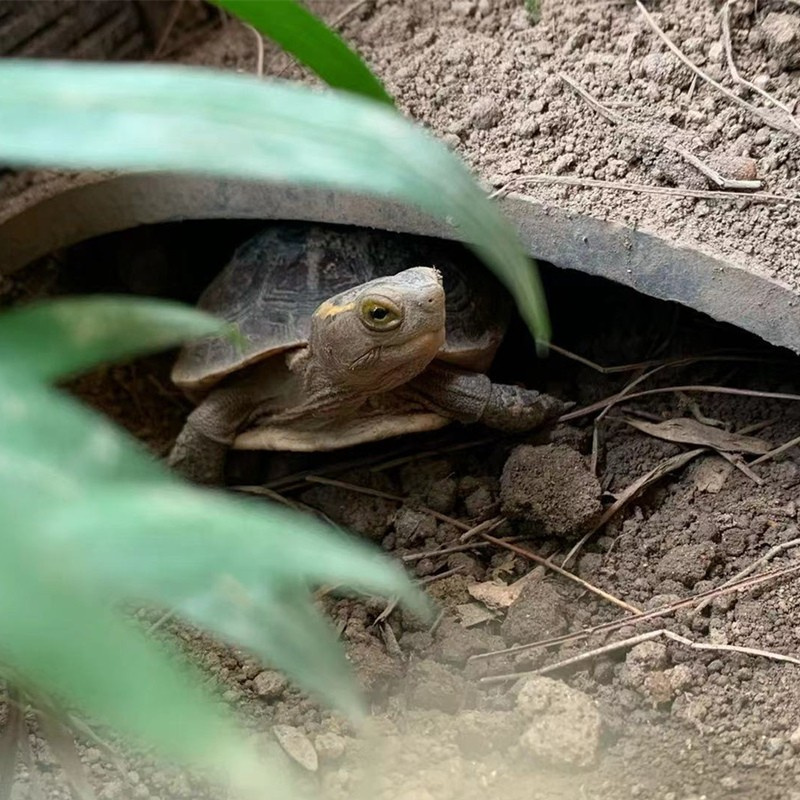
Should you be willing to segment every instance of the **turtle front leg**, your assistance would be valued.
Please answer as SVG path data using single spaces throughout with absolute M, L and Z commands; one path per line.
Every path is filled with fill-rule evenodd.
M 195 483 L 210 485 L 221 485 L 224 481 L 226 458 L 239 430 L 245 423 L 253 409 L 252 401 L 239 389 L 232 387 L 214 391 L 189 415 L 183 428 L 177 438 L 167 459 L 167 464 L 183 477 Z
M 418 402 L 442 415 L 464 423 L 480 422 L 492 428 L 509 433 L 530 431 L 559 416 L 568 408 L 567 404 L 549 395 L 511 385 L 495 384 L 485 374 L 468 372 L 442 364 L 433 364 L 408 384 L 406 390 Z

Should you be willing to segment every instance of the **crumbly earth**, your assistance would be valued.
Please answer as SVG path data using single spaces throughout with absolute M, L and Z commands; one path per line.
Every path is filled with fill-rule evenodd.
M 553 206 L 627 224 L 700 249 L 800 290 L 800 116 L 797 81 L 800 59 L 800 12 L 793 0 L 739 0 L 730 4 L 730 41 L 737 72 L 788 110 L 784 111 L 732 79 L 724 45 L 721 3 L 710 0 L 663 0 L 651 8 L 653 20 L 690 60 L 727 91 L 727 95 L 693 72 L 669 51 L 631 0 L 370 0 L 354 4 L 345 0 L 317 0 L 309 5 L 340 30 L 376 71 L 405 113 L 433 129 L 493 188 L 517 192 Z M 203 18 L 194 36 L 175 29 L 160 58 L 249 72 L 255 71 L 259 51 L 252 31 L 233 21 L 215 23 Z M 0 220 L 50 189 L 28 173 L 0 173 Z M 740 192 L 716 192 L 710 197 L 685 195 L 717 187 L 675 149 L 680 147 L 727 179 L 760 180 L 765 198 Z M 269 42 L 265 46 L 265 74 L 316 82 Z M 576 83 L 607 110 L 600 113 L 566 81 Z M 529 10 L 540 6 L 537 23 Z
M 747 110 L 694 74 L 666 49 L 633 3 L 541 0 L 541 19 L 535 25 L 521 0 L 380 0 L 353 13 L 343 24 L 343 33 L 371 63 L 406 112 L 434 129 L 494 187 L 516 191 L 551 205 L 631 225 L 713 253 L 800 289 L 800 113 L 797 84 L 800 55 L 800 13 L 787 3 L 733 2 L 730 21 L 732 50 L 739 73 L 791 109 L 794 115 L 770 112 L 760 96 L 731 83 L 720 22 L 721 3 L 708 0 L 665 0 L 650 8 L 657 23 L 691 61 L 735 94 L 764 111 L 773 127 L 760 114 Z M 713 184 L 674 150 L 681 146 L 727 178 L 761 179 L 765 191 L 788 199 L 762 203 L 746 199 L 693 198 L 587 186 L 593 181 L 686 189 L 714 189 Z M 566 83 L 570 78 L 610 111 L 600 115 Z
M 696 415 L 734 430 L 761 424 L 756 434 L 776 446 L 799 435 L 800 404 L 756 397 L 669 392 L 632 400 L 610 412 L 599 426 L 596 476 L 591 472 L 592 416 L 580 417 L 543 435 L 502 440 L 471 428 L 360 451 L 361 467 L 348 467 L 349 452 L 315 465 L 318 470 L 358 486 L 371 486 L 408 499 L 401 504 L 321 485 L 283 489 L 287 496 L 317 506 L 334 520 L 346 522 L 404 562 L 444 612 L 433 628 L 397 609 L 380 620 L 386 601 L 324 598 L 321 602 L 340 634 L 373 709 L 368 733 L 357 735 L 348 724 L 302 695 L 275 671 L 176 622 L 162 625 L 157 635 L 172 638 L 205 670 L 209 688 L 234 707 L 265 750 L 282 752 L 314 797 L 392 800 L 615 798 L 650 797 L 666 800 L 743 797 L 795 798 L 800 774 L 800 666 L 768 657 L 721 649 L 702 650 L 660 636 L 538 675 L 514 677 L 662 627 L 697 644 L 756 648 L 774 654 L 797 655 L 800 588 L 793 578 L 776 579 L 749 591 L 718 597 L 696 614 L 687 610 L 554 647 L 478 657 L 623 618 L 628 611 L 525 557 L 526 550 L 560 565 L 585 525 L 591 498 L 608 508 L 636 480 L 688 447 L 658 440 L 624 423 L 624 416 L 652 420 Z M 585 581 L 638 610 L 656 608 L 720 585 L 780 544 L 795 542 L 759 570 L 796 564 L 800 463 L 795 448 L 744 473 L 718 456 L 707 453 L 650 486 L 590 537 L 567 569 Z M 663 369 L 638 387 L 706 384 L 800 394 L 797 359 L 703 318 L 588 278 L 545 270 L 554 318 L 572 320 L 558 344 L 607 366 L 714 352 L 722 346 L 757 354 L 756 360 L 708 361 Z M 69 388 L 163 454 L 179 428 L 187 405 L 168 384 L 169 355 L 91 373 Z M 636 370 L 605 375 L 556 355 L 536 366 L 530 341 L 515 329 L 497 358 L 497 377 L 523 379 L 584 406 L 613 395 L 639 374 Z M 209 796 L 197 781 L 142 757 L 125 757 L 117 768 L 97 743 L 81 741 L 78 747 L 90 780 L 101 798 L 193 798 Z M 471 527 L 501 513 L 502 475 L 510 454 L 522 445 L 529 474 L 515 488 L 535 487 L 538 510 L 558 505 L 557 530 L 542 530 L 525 517 L 506 522 L 492 534 L 524 552 L 479 540 L 460 546 L 463 529 L 440 515 Z M 74 289 L 75 281 L 63 277 L 81 263 L 66 253 L 7 281 L 4 302 Z M 55 760 L 41 739 L 31 738 L 46 798 L 70 796 Z M 24 767 L 13 797 L 21 800 L 36 796 Z M 573 487 L 571 503 L 560 482 L 542 479 L 548 462 Z M 482 602 L 477 588 L 489 584 L 509 590 Z M 101 246 L 90 260 L 109 265 Z M 244 465 L 257 481 L 261 464 Z M 116 253 L 134 249 L 105 242 Z M 400 452 L 400 463 L 381 469 Z

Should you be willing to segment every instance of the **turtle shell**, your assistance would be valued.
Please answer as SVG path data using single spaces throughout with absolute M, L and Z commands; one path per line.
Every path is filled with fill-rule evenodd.
M 313 313 L 321 303 L 341 292 L 378 277 L 391 275 L 415 266 L 435 266 L 442 274 L 446 298 L 446 341 L 438 358 L 478 372 L 488 368 L 505 332 L 513 306 L 510 297 L 497 280 L 466 252 L 455 261 L 452 245 L 380 231 L 329 227 L 317 225 L 280 224 L 267 228 L 240 246 L 222 272 L 212 281 L 199 300 L 199 307 L 238 325 L 243 341 L 234 341 L 224 338 L 208 338 L 185 346 L 172 372 L 173 382 L 190 392 L 205 391 L 225 376 L 273 355 L 307 343 Z

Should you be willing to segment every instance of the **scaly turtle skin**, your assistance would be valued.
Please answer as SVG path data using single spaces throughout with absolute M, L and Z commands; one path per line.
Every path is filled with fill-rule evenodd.
M 493 383 L 485 375 L 506 330 L 513 304 L 501 286 L 479 267 L 439 258 L 430 267 L 431 247 L 403 244 L 381 233 L 303 225 L 271 227 L 244 243 L 199 300 L 199 306 L 239 325 L 245 345 L 222 338 L 208 339 L 185 347 L 173 370 L 173 381 L 198 403 L 173 447 L 168 462 L 187 477 L 201 483 L 221 483 L 229 448 L 301 451 L 330 450 L 407 433 L 437 429 L 453 421 L 480 422 L 504 431 L 532 430 L 562 411 L 562 402 L 530 390 Z

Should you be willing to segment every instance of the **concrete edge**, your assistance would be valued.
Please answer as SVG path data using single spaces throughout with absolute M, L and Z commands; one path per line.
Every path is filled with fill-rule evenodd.
M 353 225 L 460 240 L 465 238 L 456 228 L 417 209 L 385 200 L 310 187 L 144 173 L 103 179 L 69 189 L 29 207 L 0 224 L 0 274 L 8 274 L 53 250 L 99 235 L 145 224 L 193 219 L 235 218 L 304 220 Z M 556 265 L 609 279 L 656 298 L 674 301 L 753 333 L 772 344 L 800 353 L 800 315 L 796 311 L 799 295 L 789 287 L 692 248 L 678 246 L 651 233 L 546 206 L 517 194 L 498 201 L 531 255 Z

